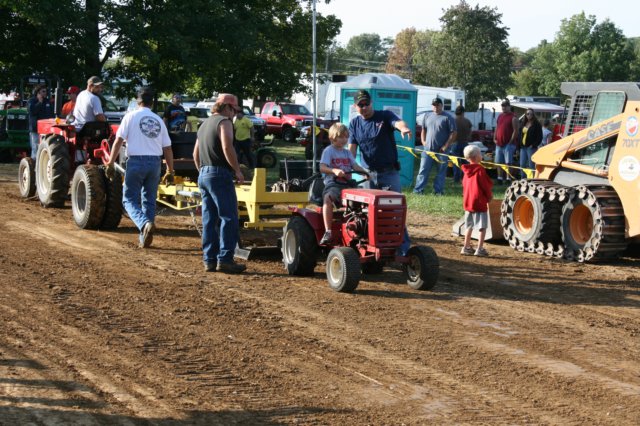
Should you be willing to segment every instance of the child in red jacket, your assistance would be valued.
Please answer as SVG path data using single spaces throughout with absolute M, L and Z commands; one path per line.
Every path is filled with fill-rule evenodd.
M 488 204 L 492 197 L 492 189 L 493 183 L 491 179 L 484 168 L 480 163 L 482 159 L 482 155 L 480 149 L 476 146 L 470 145 L 464 148 L 464 157 L 471 163 L 460 166 L 465 174 L 462 182 L 463 190 L 463 207 L 465 211 L 465 222 L 466 230 L 464 244 L 460 254 L 464 255 L 488 256 L 488 253 L 483 246 L 488 222 Z M 471 236 L 474 228 L 479 230 L 478 246 L 475 253 L 471 245 Z

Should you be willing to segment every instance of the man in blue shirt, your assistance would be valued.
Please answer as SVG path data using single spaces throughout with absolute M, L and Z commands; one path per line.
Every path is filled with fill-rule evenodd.
M 394 130 L 401 131 L 401 136 L 411 138 L 411 132 L 406 123 L 390 110 L 374 110 L 369 92 L 361 89 L 354 97 L 355 106 L 358 113 L 351 121 L 349 127 L 349 147 L 354 157 L 359 147 L 361 155 L 361 163 L 370 173 L 369 180 L 364 184 L 371 188 L 378 189 L 387 188 L 392 191 L 401 193 L 402 189 L 399 172 L 400 168 L 397 149 L 394 137 Z M 409 236 L 405 227 L 405 234 L 399 254 L 405 256 L 410 244 Z
M 437 97 L 432 100 L 433 113 L 423 118 L 421 137 L 421 142 L 424 147 L 425 152 L 422 153 L 420 166 L 416 180 L 415 188 L 413 192 L 417 194 L 422 194 L 432 167 L 436 164 L 437 172 L 434 182 L 434 191 L 435 195 L 444 195 L 444 190 L 446 173 L 448 166 L 448 157 L 438 154 L 447 152 L 449 148 L 455 141 L 457 137 L 457 129 L 455 119 L 448 113 L 443 110 L 443 100 Z M 426 151 L 436 153 L 440 163 L 426 153 Z

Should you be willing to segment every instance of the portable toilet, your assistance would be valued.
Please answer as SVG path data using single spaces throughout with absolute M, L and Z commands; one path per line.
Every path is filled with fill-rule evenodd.
M 366 90 L 371 94 L 372 105 L 375 110 L 391 110 L 403 120 L 412 131 L 412 138 L 403 140 L 399 132 L 394 132 L 395 141 L 397 146 L 405 146 L 413 149 L 415 145 L 417 90 L 413 85 L 395 74 L 367 73 L 358 76 L 344 83 L 342 87 L 340 101 L 340 118 L 342 123 L 349 127 L 350 120 L 358 114 L 354 102 L 354 97 L 359 90 Z M 398 156 L 400 167 L 401 185 L 405 187 L 413 184 L 414 155 L 406 149 L 398 148 Z

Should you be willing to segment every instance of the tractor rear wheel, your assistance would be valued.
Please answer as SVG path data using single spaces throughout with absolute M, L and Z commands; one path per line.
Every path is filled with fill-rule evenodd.
M 358 254 L 351 247 L 336 247 L 329 252 L 326 263 L 326 273 L 329 286 L 334 290 L 338 292 L 351 292 L 355 290 L 359 282 L 361 274 L 360 260 Z
M 318 246 L 315 234 L 309 223 L 302 216 L 293 216 L 284 227 L 282 242 L 282 251 L 285 268 L 290 275 L 312 275 L 317 262 Z
M 39 145 L 37 154 L 36 169 L 36 184 L 38 196 L 42 205 L 47 208 L 50 207 L 63 207 L 69 191 L 69 174 L 71 165 L 69 151 L 64 138 L 58 135 L 48 135 Z
M 433 288 L 437 282 L 439 274 L 439 259 L 434 249 L 428 246 L 415 246 L 410 248 L 407 254 L 409 261 L 405 269 L 407 277 L 407 284 L 412 288 L 418 290 L 429 290 Z
M 97 166 L 85 165 L 81 165 L 77 167 L 72 180 L 71 189 L 71 200 L 73 217 L 77 226 L 82 229 L 98 229 L 103 220 L 106 202 L 105 184 L 101 169 Z
M 31 157 L 25 157 L 20 161 L 19 168 L 18 178 L 20 194 L 23 198 L 29 198 L 34 196 L 36 192 L 35 169 L 35 164 Z
M 113 180 L 109 180 L 104 173 L 104 168 L 100 166 L 100 174 L 105 185 L 106 198 L 105 209 L 102 221 L 99 228 L 105 230 L 112 230 L 117 229 L 122 217 L 123 211 L 122 199 L 123 191 L 123 177 L 121 173 L 116 170 Z

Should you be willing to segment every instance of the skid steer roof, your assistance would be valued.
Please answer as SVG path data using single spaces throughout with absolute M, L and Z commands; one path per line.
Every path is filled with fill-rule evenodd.
M 563 82 L 561 85 L 561 90 L 563 94 L 571 96 L 579 92 L 590 92 L 611 91 L 618 91 L 625 92 L 628 100 L 640 100 L 640 83 L 630 82 Z

